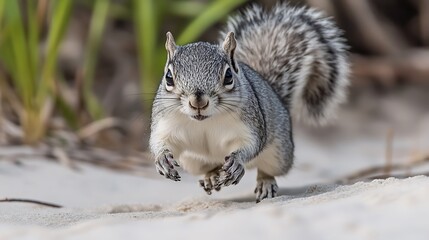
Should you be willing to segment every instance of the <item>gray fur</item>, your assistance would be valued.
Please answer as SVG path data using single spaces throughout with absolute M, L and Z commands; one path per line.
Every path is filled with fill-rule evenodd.
M 290 8 L 286 5 L 278 5 L 269 13 L 256 6 L 248 9 L 244 14 L 232 18 L 228 24 L 226 37 L 217 45 L 201 42 L 193 43 L 182 46 L 176 46 L 172 35 L 168 32 L 166 46 L 168 56 L 165 72 L 153 104 L 150 147 L 156 158 L 156 166 L 161 175 L 179 182 L 180 177 L 174 167 L 178 162 L 184 169 L 196 174 L 206 174 L 200 184 L 208 194 L 225 186 L 238 183 L 245 172 L 244 166 L 258 168 L 257 201 L 276 196 L 277 186 L 274 176 L 285 175 L 292 166 L 294 146 L 292 132 L 290 109 L 295 115 L 309 118 L 311 122 L 323 122 L 333 111 L 343 98 L 347 81 L 348 67 L 344 43 L 332 22 L 323 17 L 317 12 L 303 8 Z M 190 108 L 190 101 L 203 99 L 209 103 L 205 108 Z M 231 68 L 233 84 L 227 84 L 226 68 Z M 168 70 L 173 74 L 174 86 L 168 85 L 166 75 Z
M 349 70 L 346 47 L 340 31 L 329 18 L 324 17 L 320 12 L 306 8 L 297 8 L 291 7 L 286 4 L 279 4 L 270 11 L 266 11 L 259 6 L 255 5 L 240 14 L 230 19 L 222 36 L 227 32 L 234 31 L 236 35 L 238 44 L 236 55 L 237 60 L 246 63 L 268 80 L 288 108 L 295 117 L 311 123 L 325 123 L 329 118 L 334 117 L 337 108 L 345 99 L 346 87 L 348 83 Z

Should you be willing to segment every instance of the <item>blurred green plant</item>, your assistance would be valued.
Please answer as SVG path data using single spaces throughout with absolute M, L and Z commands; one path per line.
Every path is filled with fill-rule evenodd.
M 101 106 L 98 100 L 95 96 L 92 90 L 94 81 L 95 71 L 99 47 L 100 46 L 102 34 L 107 20 L 110 4 L 110 0 L 97 0 L 94 5 L 93 16 L 91 21 L 88 40 L 85 53 L 85 58 L 83 69 L 83 96 L 85 101 L 86 107 L 92 118 L 97 119 L 101 118 L 103 115 Z
M 56 1 L 50 6 L 52 14 L 50 21 L 52 24 L 48 33 L 46 49 L 43 53 L 40 49 L 40 34 L 43 16 L 39 14 L 45 7 L 46 1 L 27 1 L 24 8 L 27 17 L 23 17 L 20 2 L 15 0 L 2 0 L 0 10 L 0 58 L 4 67 L 12 82 L 12 86 L 16 91 L 17 98 L 9 98 L 9 101 L 19 101 L 12 104 L 15 108 L 14 111 L 18 116 L 25 135 L 25 143 L 34 143 L 40 140 L 46 133 L 46 124 L 51 112 L 52 100 L 52 94 L 55 90 L 56 62 L 60 43 L 66 29 L 72 7 L 72 0 L 68 0 Z M 5 81 L 6 77 L 4 75 L 0 77 L 2 84 L 1 92 L 8 91 L 5 96 L 11 95 L 11 89 Z
M 2 96 L 9 96 L 8 100 L 14 108 L 14 112 L 18 117 L 24 133 L 24 142 L 31 144 L 38 142 L 45 136 L 49 119 L 54 110 L 59 110 L 71 127 L 78 127 L 78 118 L 77 114 L 58 91 L 58 85 L 62 80 L 57 64 L 59 48 L 67 28 L 74 4 L 73 0 L 65 0 L 57 1 L 41 0 L 37 1 L 31 0 L 26 1 L 2 0 L 0 4 L 0 56 L 5 72 L 0 76 Z M 101 114 L 101 107 L 91 91 L 98 50 L 104 25 L 106 21 L 109 4 L 109 0 L 95 0 L 94 5 L 94 12 L 89 30 L 89 36 L 83 66 L 83 78 L 84 82 L 82 90 L 86 108 L 93 118 L 99 118 Z M 46 40 L 41 38 L 41 31 L 46 17 L 48 17 L 48 28 Z M 11 81 L 11 86 L 6 80 L 8 75 Z M 57 109 L 53 108 L 54 102 Z

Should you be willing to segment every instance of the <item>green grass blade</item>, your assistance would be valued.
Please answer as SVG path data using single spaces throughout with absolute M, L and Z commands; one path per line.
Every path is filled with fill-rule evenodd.
M 5 70 L 9 72 L 12 76 L 13 77 L 16 75 L 15 71 L 17 66 L 16 66 L 14 57 L 14 53 L 12 47 L 11 35 L 14 31 L 13 26 L 13 24 L 10 24 L 9 21 L 8 17 L 4 16 L 3 22 L 5 23 L 3 27 L 0 31 L 0 59 L 5 68 Z
M 211 4 L 196 18 L 187 26 L 178 39 L 178 44 L 184 44 L 189 43 L 196 40 L 205 30 L 216 22 L 228 15 L 231 11 L 248 0 L 217 0 Z
M 165 9 L 167 10 L 173 14 L 178 16 L 189 17 L 193 17 L 197 16 L 203 12 L 206 7 L 207 4 L 205 2 L 189 1 L 171 1 L 168 8 Z
M 29 69 L 30 73 L 33 77 L 33 81 L 36 81 L 36 76 L 40 76 L 39 73 L 39 56 L 40 58 L 39 49 L 39 39 L 40 35 L 39 28 L 39 21 L 36 21 L 37 17 L 37 8 L 36 1 L 27 1 L 27 26 L 28 36 L 27 40 L 29 59 Z
M 137 34 L 138 56 L 139 60 L 139 66 L 141 82 L 141 91 L 147 93 L 152 93 L 155 91 L 157 84 L 155 71 L 154 57 L 156 52 L 157 42 L 157 32 L 156 30 L 158 25 L 156 19 L 155 13 L 156 9 L 155 2 L 152 0 L 134 0 L 134 11 L 133 15 Z M 145 102 L 145 107 L 147 111 L 150 107 L 150 103 Z
M 6 47 L 10 47 L 11 51 L 10 52 L 11 61 L 9 64 L 10 69 L 9 70 L 13 76 L 13 80 L 17 87 L 22 100 L 26 109 L 31 107 L 34 95 L 35 85 L 33 77 L 34 77 L 31 73 L 30 59 L 28 47 L 26 43 L 25 29 L 18 1 L 12 0 L 6 0 L 5 11 L 5 24 L 7 27 L 8 36 L 4 43 Z
M 97 55 L 100 45 L 101 39 L 107 18 L 109 10 L 110 2 L 109 0 L 96 0 L 93 15 L 91 21 L 88 40 L 87 44 L 83 70 L 83 80 L 84 78 L 83 89 L 84 97 L 88 111 L 93 118 L 98 119 L 102 117 L 102 109 L 97 99 L 93 94 L 92 88 L 93 86 L 95 71 L 97 60 Z
M 1 31 L 2 26 L 3 28 L 4 12 L 5 6 L 6 1 L 2 0 L 0 2 L 0 33 Z
M 45 60 L 44 64 L 42 68 L 42 73 L 37 96 L 37 101 L 41 104 L 44 102 L 50 89 L 53 90 L 54 88 L 54 77 L 56 69 L 56 65 L 59 47 L 60 44 L 66 30 L 70 18 L 70 14 L 73 7 L 73 0 L 62 0 L 60 1 L 54 1 L 53 3 L 51 24 L 47 42 L 47 51 Z

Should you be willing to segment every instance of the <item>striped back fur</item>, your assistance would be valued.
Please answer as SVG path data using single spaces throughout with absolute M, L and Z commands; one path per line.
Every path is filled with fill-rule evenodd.
M 272 9 L 268 11 L 259 6 L 255 5 L 247 9 L 242 13 L 230 18 L 226 28 L 222 33 L 222 42 L 227 32 L 234 31 L 237 41 L 237 48 L 235 52 L 235 58 L 251 67 L 267 80 L 292 114 L 293 118 L 312 123 L 324 123 L 334 116 L 337 108 L 345 99 L 349 70 L 347 55 L 347 47 L 344 40 L 341 36 L 342 32 L 336 27 L 332 20 L 323 16 L 320 12 L 305 7 L 297 8 L 284 4 L 278 4 Z

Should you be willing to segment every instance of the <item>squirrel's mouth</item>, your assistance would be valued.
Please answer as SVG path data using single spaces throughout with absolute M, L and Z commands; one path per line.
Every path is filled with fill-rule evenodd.
M 202 115 L 198 114 L 199 115 L 195 115 L 191 116 L 192 118 L 200 121 L 207 119 L 209 116 Z

